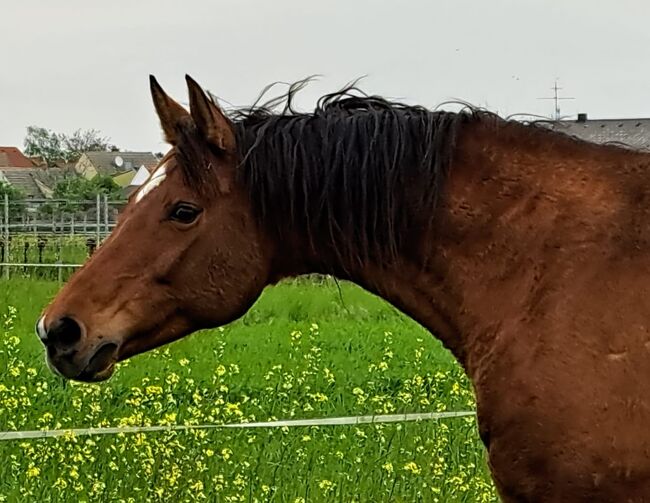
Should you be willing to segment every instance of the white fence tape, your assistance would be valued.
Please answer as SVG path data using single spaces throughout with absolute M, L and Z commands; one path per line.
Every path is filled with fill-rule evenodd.
M 264 422 L 235 423 L 225 424 L 176 425 L 154 426 L 116 427 L 47 430 L 15 431 L 0 432 L 0 441 L 49 438 L 69 435 L 73 436 L 96 435 L 125 434 L 173 431 L 182 431 L 202 429 L 238 429 L 325 426 L 369 424 L 407 422 L 425 420 L 435 420 L 475 416 L 475 411 L 458 411 L 456 412 L 439 412 L 381 415 L 353 416 L 325 418 L 283 420 Z

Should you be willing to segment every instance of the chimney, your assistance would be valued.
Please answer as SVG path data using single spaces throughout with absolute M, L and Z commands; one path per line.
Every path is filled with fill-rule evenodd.
M 580 123 L 586 123 L 588 118 L 588 117 L 587 113 L 578 113 L 577 118 L 577 122 Z

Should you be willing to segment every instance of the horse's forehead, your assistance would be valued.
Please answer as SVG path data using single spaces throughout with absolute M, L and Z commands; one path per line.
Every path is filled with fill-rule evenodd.
M 144 197 L 159 186 L 167 177 L 170 171 L 170 162 L 167 160 L 159 165 L 137 192 L 135 199 L 136 204 L 141 201 Z

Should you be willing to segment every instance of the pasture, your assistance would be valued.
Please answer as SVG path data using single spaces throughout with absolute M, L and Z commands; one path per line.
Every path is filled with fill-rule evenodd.
M 380 300 L 349 284 L 341 283 L 341 292 L 331 280 L 304 280 L 285 283 L 269 289 L 242 319 L 224 328 L 196 334 L 178 342 L 121 364 L 109 383 L 83 384 L 60 380 L 48 370 L 32 328 L 39 312 L 59 288 L 56 282 L 14 277 L 0 281 L 0 431 L 110 426 L 247 422 L 279 419 L 472 409 L 476 405 L 467 378 L 448 352 L 422 328 Z M 321 501 L 472 502 L 498 501 L 489 476 L 474 418 L 379 425 L 308 427 L 255 430 L 206 430 L 0 442 L 0 502 L 29 501 L 131 501 L 317 502 Z

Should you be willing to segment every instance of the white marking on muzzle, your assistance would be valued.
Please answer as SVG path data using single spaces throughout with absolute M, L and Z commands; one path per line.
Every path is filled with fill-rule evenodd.
M 166 167 L 164 163 L 163 165 L 157 168 L 156 170 L 140 189 L 136 195 L 135 200 L 136 203 L 140 202 L 144 197 L 163 182 L 167 176 L 166 171 Z
M 47 333 L 45 327 L 45 315 L 39 319 L 39 320 L 37 324 L 37 334 L 39 338 L 44 343 L 47 339 Z

